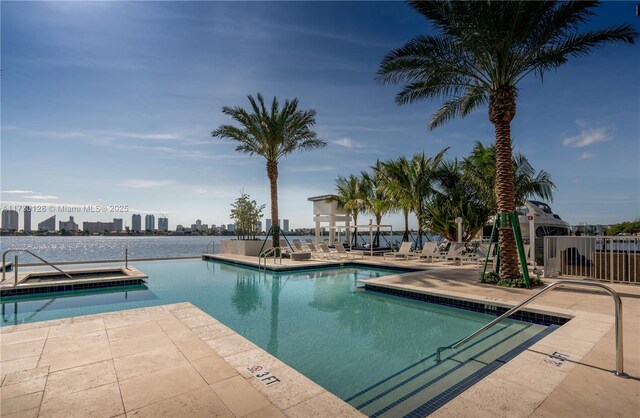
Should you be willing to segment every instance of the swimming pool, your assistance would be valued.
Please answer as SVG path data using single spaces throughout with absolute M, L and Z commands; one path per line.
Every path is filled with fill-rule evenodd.
M 438 347 L 451 344 L 495 318 L 490 315 L 357 289 L 356 280 L 399 273 L 382 269 L 358 267 L 279 273 L 268 272 L 217 262 L 195 260 L 135 262 L 135 267 L 149 275 L 146 285 L 58 293 L 36 296 L 2 298 L 2 324 L 7 325 L 187 301 L 195 305 L 232 329 L 370 416 L 403 416 L 421 408 L 423 412 L 437 407 L 441 395 L 469 377 L 495 366 L 517 347 L 549 331 L 548 326 L 512 320 L 504 321 L 464 349 L 444 354 L 444 361 L 435 364 L 433 355 Z

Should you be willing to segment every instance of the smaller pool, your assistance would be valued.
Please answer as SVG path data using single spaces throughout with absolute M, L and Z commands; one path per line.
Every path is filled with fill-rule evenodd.
M 504 321 L 473 343 L 456 352 L 445 352 L 442 362 L 436 364 L 434 354 L 438 347 L 452 344 L 495 318 L 491 315 L 364 290 L 357 285 L 358 279 L 379 277 L 399 272 L 367 267 L 349 267 L 280 273 L 269 272 L 217 262 L 195 260 L 135 262 L 133 266 L 150 276 L 145 285 L 49 294 L 44 296 L 2 298 L 2 324 L 6 325 L 178 302 L 190 302 L 369 416 L 403 416 L 413 413 L 428 414 L 469 379 L 497 366 L 552 329 L 543 325 L 513 320 Z

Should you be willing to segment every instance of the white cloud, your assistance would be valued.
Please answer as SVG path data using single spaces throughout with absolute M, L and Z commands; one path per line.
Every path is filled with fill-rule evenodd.
M 35 194 L 31 195 L 21 196 L 24 198 L 30 199 L 47 200 L 58 199 L 58 197 L 53 195 Z
M 590 159 L 595 157 L 595 154 L 587 152 L 583 152 L 579 158 L 577 159 L 581 160 L 585 160 Z
M 569 137 L 565 137 L 562 142 L 564 146 L 579 148 L 602 142 L 605 142 L 613 139 L 612 135 L 607 128 L 603 127 L 597 128 L 588 127 L 584 122 L 578 121 L 578 125 L 582 128 L 581 132 L 577 135 Z
M 363 145 L 352 139 L 348 137 L 343 138 L 332 141 L 331 142 L 337 145 L 347 148 L 363 148 Z
M 139 189 L 155 188 L 158 187 L 167 186 L 172 184 L 175 182 L 168 180 L 153 180 L 135 179 L 131 179 L 120 183 L 119 186 L 121 187 Z
M 34 193 L 33 191 L 29 190 L 2 190 L 1 193 L 6 194 L 21 194 Z

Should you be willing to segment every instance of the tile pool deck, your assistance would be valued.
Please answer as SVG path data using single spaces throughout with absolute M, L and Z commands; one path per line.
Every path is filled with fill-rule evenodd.
M 358 411 L 189 303 L 182 303 L 27 324 L 3 328 L 0 340 L 1 356 L 0 416 L 5 417 L 138 417 L 312 417 L 318 416 L 362 417 Z M 247 369 L 258 365 L 281 381 L 267 385 Z
M 1 328 L 1 413 L 2 417 L 35 416 L 151 416 L 344 417 L 361 415 L 351 407 L 190 304 L 183 303 Z M 572 316 L 572 320 L 436 411 L 432 416 L 445 417 L 493 416 L 508 417 L 637 417 L 640 404 L 640 286 L 611 285 L 622 296 L 624 305 L 625 369 L 631 379 L 618 378 L 609 373 L 615 363 L 613 319 L 613 303 L 608 295 L 588 290 L 558 290 L 542 296 L 530 309 Z M 471 265 L 462 267 L 402 261 L 386 262 L 365 257 L 368 265 L 420 268 L 424 271 L 387 276 L 367 281 L 377 285 L 499 304 L 513 305 L 529 296 L 533 290 L 499 288 L 478 283 L 478 269 Z M 283 382 L 267 387 L 247 371 L 253 365 L 261 365 Z M 565 361 L 549 363 L 549 355 L 556 351 L 569 355 Z M 329 262 L 316 260 L 304 264 L 312 267 L 327 266 Z M 237 258 L 246 262 L 256 264 L 255 258 Z

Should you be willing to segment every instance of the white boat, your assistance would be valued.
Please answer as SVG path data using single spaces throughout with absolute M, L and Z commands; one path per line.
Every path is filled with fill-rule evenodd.
M 519 214 L 519 223 L 523 241 L 528 242 L 530 241 L 531 226 L 535 231 L 535 239 L 541 239 L 545 236 L 564 236 L 571 235 L 571 227 L 569 223 L 561 219 L 559 215 L 553 213 L 549 205 L 545 203 L 531 200 L 532 201 L 526 201 L 524 206 L 521 206 L 516 209 Z M 494 221 L 493 215 L 483 230 L 483 235 L 485 239 L 490 237 Z

